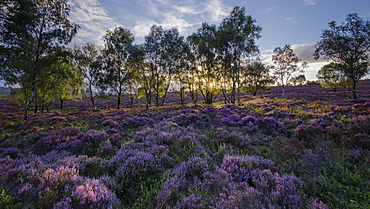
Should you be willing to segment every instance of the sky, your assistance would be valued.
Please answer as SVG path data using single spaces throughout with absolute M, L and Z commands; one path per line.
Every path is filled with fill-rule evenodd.
M 267 64 L 272 64 L 271 57 L 273 49 L 290 44 L 298 57 L 303 61 L 308 62 L 309 67 L 305 71 L 306 80 L 316 80 L 316 72 L 326 63 L 321 60 L 315 61 L 312 55 L 316 44 L 319 40 L 323 30 L 329 28 L 328 23 L 334 21 L 340 23 L 344 22 L 348 14 L 357 13 L 363 20 L 370 20 L 370 0 L 364 0 L 70 0 L 71 10 L 71 17 L 81 28 L 72 44 L 86 43 L 88 42 L 103 46 L 102 38 L 106 31 L 119 26 L 127 28 L 134 34 L 136 43 L 141 44 L 153 25 L 160 25 L 166 29 L 177 28 L 182 36 L 186 37 L 196 31 L 203 22 L 219 25 L 224 18 L 230 13 L 235 6 L 244 7 L 247 15 L 251 15 L 256 20 L 256 24 L 262 27 L 261 38 L 256 41 L 259 46 L 261 59 Z
M 370 0 L 364 0 L 68 0 L 71 7 L 71 19 L 82 27 L 71 44 L 91 43 L 103 46 L 102 36 L 108 31 L 120 26 L 128 29 L 134 34 L 136 43 L 141 44 L 153 25 L 160 25 L 166 29 L 177 28 L 182 36 L 187 36 L 197 31 L 203 22 L 219 25 L 224 18 L 228 16 L 235 6 L 244 7 L 247 15 L 251 15 L 256 20 L 256 24 L 262 27 L 261 38 L 256 41 L 259 46 L 261 59 L 267 64 L 272 64 L 271 57 L 273 49 L 290 44 L 297 55 L 302 61 L 308 62 L 309 67 L 305 71 L 306 80 L 316 80 L 316 72 L 326 63 L 321 60 L 314 60 L 312 55 L 316 44 L 319 40 L 323 30 L 329 28 L 328 23 L 332 21 L 343 23 L 349 13 L 357 13 L 363 20 L 370 20 Z

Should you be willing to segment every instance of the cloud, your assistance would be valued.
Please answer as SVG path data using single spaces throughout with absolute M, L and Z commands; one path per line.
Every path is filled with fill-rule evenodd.
M 221 0 L 210 0 L 207 4 L 206 9 L 206 13 L 207 11 L 210 15 L 210 20 L 216 22 L 216 21 L 220 21 L 227 16 L 231 9 L 230 7 L 223 4 Z
M 287 20 L 285 21 L 287 21 L 293 24 L 297 24 L 300 22 L 298 21 L 294 18 L 293 17 L 289 17 L 285 19 Z
M 304 4 L 310 6 L 317 4 L 316 3 L 316 1 L 314 0 L 303 0 Z
M 109 29 L 116 23 L 112 18 L 110 18 L 107 12 L 100 3 L 96 0 L 72 0 L 68 3 L 71 5 L 71 17 L 75 22 L 81 26 L 81 28 L 77 35 L 80 38 L 85 39 L 89 42 L 96 42 L 101 44 L 101 38 L 105 33 Z
M 188 35 L 195 31 L 200 26 L 202 22 L 214 23 L 218 23 L 230 13 L 232 8 L 222 3 L 222 0 L 209 0 L 205 2 L 200 1 L 186 0 L 181 1 L 177 0 L 140 0 L 140 5 L 142 5 L 142 9 L 148 12 L 145 14 L 151 14 L 144 17 L 138 15 L 134 16 L 134 23 L 131 27 L 134 34 L 137 40 L 142 40 L 149 32 L 152 25 L 161 25 L 164 29 L 177 28 L 181 35 Z
M 153 25 L 158 25 L 158 23 L 152 20 L 145 18 L 140 18 L 135 21 L 135 25 L 132 30 L 133 34 L 135 34 L 135 37 L 142 38 L 144 38 L 149 33 L 150 29 Z
M 317 79 L 316 75 L 319 70 L 325 65 L 329 63 L 326 62 L 318 62 L 314 63 L 310 63 L 308 68 L 306 69 L 305 70 L 305 76 L 307 80 L 317 80 Z
M 263 11 L 259 13 L 267 13 L 272 11 L 276 9 L 276 6 L 271 6 L 267 8 Z
M 76 36 L 86 42 L 98 42 L 102 43 L 101 39 L 107 30 L 119 26 L 125 27 L 132 31 L 137 42 L 141 43 L 149 32 L 150 28 L 154 25 L 160 25 L 165 29 L 177 28 L 181 35 L 187 36 L 197 30 L 203 22 L 207 22 L 211 24 L 218 24 L 231 12 L 232 8 L 222 2 L 224 0 L 208 0 L 204 1 L 196 0 L 147 0 L 125 1 L 112 0 L 108 1 L 88 0 L 70 0 L 71 10 L 71 16 L 74 21 L 82 27 Z
M 306 44 L 300 44 L 292 45 L 291 47 L 298 58 L 302 60 L 302 62 L 312 63 L 316 63 L 321 61 L 314 60 L 313 54 L 315 50 L 315 43 L 308 43 Z
M 317 72 L 321 69 L 321 67 L 327 64 L 328 64 L 328 62 L 318 61 L 313 59 L 313 53 L 315 49 L 315 43 L 309 43 L 305 44 L 301 44 L 291 45 L 291 47 L 298 58 L 301 59 L 301 62 L 307 62 L 309 67 L 305 69 L 305 75 L 307 80 L 317 80 L 316 76 Z M 269 49 L 261 53 L 260 58 L 262 62 L 266 65 L 273 65 L 272 58 L 273 53 L 273 49 Z

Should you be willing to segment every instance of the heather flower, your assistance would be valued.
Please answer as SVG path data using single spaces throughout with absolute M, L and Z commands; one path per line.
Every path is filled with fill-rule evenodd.
M 208 140 L 207 136 L 203 134 L 198 130 L 195 129 L 191 127 L 187 128 L 177 132 L 173 135 L 173 143 L 171 147 L 171 151 L 173 152 L 174 158 L 181 162 L 186 160 L 190 157 L 199 157 L 204 156 L 204 153 L 206 153 L 206 149 L 203 145 L 202 142 L 204 142 Z
M 203 112 L 206 113 L 213 113 L 217 112 L 217 108 L 216 108 L 212 106 L 207 106 L 204 110 Z
M 79 176 L 76 167 L 60 166 L 54 169 L 49 167 L 47 170 L 45 170 L 40 178 L 40 183 L 39 187 L 40 187 L 39 197 L 41 205 L 45 207 L 56 202 L 59 202 L 64 196 L 66 194 L 70 193 L 72 188 L 73 188 L 75 183 L 78 179 Z
M 73 204 L 76 208 L 116 208 L 118 205 L 118 201 L 116 197 L 105 185 L 101 184 L 99 180 L 93 179 L 87 179 L 82 185 L 78 185 L 75 190 L 76 191 L 72 192 L 71 197 L 75 200 Z
M 229 115 L 227 116 L 222 118 L 221 121 L 222 124 L 228 126 L 237 126 L 239 125 L 239 121 L 242 119 L 237 115 Z
M 98 151 L 102 142 L 103 142 L 110 138 L 109 137 L 106 133 L 105 131 L 89 130 L 88 132 L 84 134 L 82 133 L 79 134 L 76 138 L 82 141 L 83 143 L 82 152 L 83 154 L 87 154 L 89 156 L 93 156 L 99 153 L 98 152 Z
M 185 191 L 186 188 L 181 188 L 186 186 L 186 182 L 183 177 L 175 176 L 174 176 L 168 179 L 162 184 L 161 189 L 155 198 L 157 202 L 156 208 L 162 208 L 166 206 L 174 206 L 177 202 L 181 196 L 181 192 Z
M 53 205 L 53 209 L 73 209 L 72 205 L 71 207 L 72 199 L 69 197 L 67 197 L 61 200 L 62 201 L 57 202 Z
M 311 204 L 308 206 L 308 209 L 329 209 L 329 207 L 322 202 L 315 198 L 316 199 L 313 199 Z
M 369 149 L 370 147 L 370 135 L 362 133 L 358 133 L 354 135 L 352 139 L 352 143 L 357 146 L 360 147 L 364 148 L 365 149 Z
M 13 158 L 17 157 L 20 153 L 20 150 L 17 148 L 12 147 L 8 148 L 0 148 L 0 158 L 2 157 L 9 156 Z
M 262 126 L 266 128 L 265 129 L 269 131 L 284 132 L 286 131 L 286 127 L 281 123 L 277 121 L 274 118 L 270 118 L 266 117 L 262 119 Z
M 199 157 L 195 157 L 191 158 L 186 162 L 181 163 L 178 167 L 174 169 L 174 173 L 175 175 L 185 177 L 186 180 L 189 181 L 193 181 L 197 178 L 201 177 L 203 173 L 205 173 L 209 168 L 208 162 L 203 159 Z
M 209 126 L 211 122 L 211 118 L 207 114 L 195 113 L 188 113 L 186 114 L 181 114 L 175 117 L 174 122 L 181 126 L 186 127 L 190 125 L 200 128 L 204 128 L 209 127 Z
M 176 206 L 176 208 L 192 208 L 196 209 L 197 208 L 201 209 L 206 208 L 209 206 L 205 200 L 204 201 L 202 196 L 197 196 L 193 194 L 188 195 L 190 196 L 182 196 L 180 201 Z
M 26 191 L 30 190 L 33 186 L 32 184 L 26 183 L 22 188 L 18 189 L 18 195 L 19 195 Z
M 328 123 L 325 119 L 321 118 L 316 119 L 312 120 L 311 120 L 307 123 L 313 126 L 324 128 L 326 127 Z
M 146 125 L 155 123 L 154 122 L 154 120 L 152 118 L 136 116 L 131 116 L 133 117 L 127 117 L 121 122 L 120 127 L 124 128 L 128 127 L 129 128 L 135 128 Z
M 259 124 L 259 120 L 261 120 L 252 115 L 248 115 L 244 117 L 240 120 L 239 124 L 242 126 L 245 126 L 250 124 L 250 123 L 254 125 L 258 125 Z
M 348 151 L 348 155 L 356 159 L 357 159 L 361 158 L 363 150 L 360 148 L 358 149 L 353 149 Z

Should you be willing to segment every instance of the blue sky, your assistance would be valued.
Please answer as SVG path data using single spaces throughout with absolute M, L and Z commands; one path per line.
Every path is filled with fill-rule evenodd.
M 327 28 L 330 21 L 344 22 L 348 13 L 358 13 L 362 19 L 370 20 L 370 0 L 364 0 L 69 0 L 71 7 L 71 18 L 82 27 L 72 44 L 87 43 L 102 45 L 102 37 L 107 30 L 120 26 L 127 28 L 134 34 L 137 43 L 143 43 L 144 36 L 148 34 L 150 27 L 155 24 L 160 25 L 167 29 L 177 27 L 182 35 L 187 36 L 194 32 L 200 27 L 201 23 L 206 22 L 217 25 L 230 13 L 234 6 L 245 7 L 247 15 L 251 15 L 262 28 L 262 37 L 257 42 L 260 48 L 262 59 L 267 63 L 271 62 L 272 50 L 277 47 L 282 47 L 286 44 L 291 44 L 299 58 L 308 62 L 310 67 L 306 69 L 305 75 L 308 80 L 316 80 L 316 72 L 326 63 L 313 60 L 312 55 L 315 43 L 319 41 L 322 31 Z
M 204 22 L 218 25 L 230 12 L 234 6 L 245 7 L 248 15 L 256 19 L 258 25 L 262 27 L 262 37 L 257 42 L 260 48 L 262 60 L 267 63 L 271 62 L 272 50 L 277 47 L 282 47 L 286 44 L 290 44 L 300 59 L 309 63 L 309 67 L 305 73 L 307 80 L 316 80 L 316 73 L 325 63 L 313 60 L 312 55 L 315 43 L 319 41 L 322 31 L 327 28 L 330 21 L 344 22 L 348 13 L 358 13 L 360 17 L 366 20 L 370 19 L 370 0 L 364 0 L 70 0 L 72 19 L 80 25 L 81 29 L 73 43 L 89 42 L 102 46 L 102 37 L 107 30 L 120 26 L 130 29 L 135 36 L 137 43 L 143 43 L 144 36 L 148 34 L 150 27 L 155 24 L 160 25 L 167 29 L 175 27 L 179 29 L 181 35 L 187 36 L 196 31 L 200 26 Z

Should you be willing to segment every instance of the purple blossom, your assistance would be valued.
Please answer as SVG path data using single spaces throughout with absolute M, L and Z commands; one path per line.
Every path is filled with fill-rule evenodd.
M 273 118 L 266 117 L 262 119 L 262 124 L 263 124 L 262 126 L 266 128 L 269 131 L 284 132 L 286 131 L 286 127 L 281 123 L 277 121 Z
M 90 208 L 116 208 L 118 205 L 118 201 L 116 197 L 105 185 L 101 184 L 99 180 L 93 179 L 87 179 L 82 185 L 78 185 L 75 190 L 70 196 L 78 202 L 74 203 L 78 208 L 84 206 Z
M 72 199 L 69 197 L 67 197 L 61 200 L 62 201 L 57 202 L 53 205 L 53 209 L 73 209 L 72 205 L 71 207 Z

